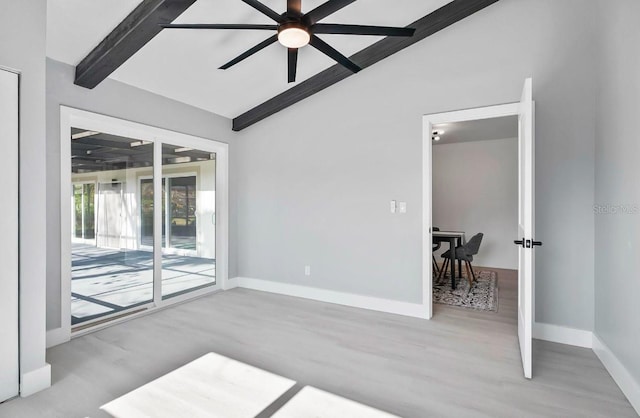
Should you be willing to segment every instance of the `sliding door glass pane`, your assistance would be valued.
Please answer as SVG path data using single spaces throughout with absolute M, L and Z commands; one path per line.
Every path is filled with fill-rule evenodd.
M 216 240 L 215 219 L 215 194 L 216 172 L 215 154 L 189 148 L 163 144 L 163 217 L 162 280 L 162 292 L 163 298 L 175 296 L 215 284 L 215 244 Z
M 72 159 L 71 163 L 73 188 L 73 238 L 83 237 L 82 242 L 74 239 L 72 243 L 72 324 L 77 324 L 117 313 L 153 301 L 153 229 L 148 230 L 148 218 L 153 219 L 152 188 L 150 205 L 141 195 L 149 191 L 140 186 L 153 177 L 153 143 L 82 129 L 73 128 L 70 142 Z M 150 247 L 143 244 L 150 238 Z
M 73 237 L 77 239 L 83 239 L 83 223 L 82 219 L 83 199 L 83 190 L 81 184 L 73 184 L 73 214 L 74 226 Z
M 73 193 L 73 215 L 74 229 L 72 235 L 76 242 L 81 242 L 85 240 L 93 240 L 95 237 L 95 213 L 94 209 L 95 201 L 95 183 L 82 183 L 73 185 L 72 189 Z
M 153 248 L 154 217 L 153 215 L 154 193 L 153 178 L 141 179 L 140 192 L 141 224 L 141 245 L 148 248 Z M 165 198 L 164 193 L 165 183 L 163 178 L 162 185 L 162 213 L 163 219 L 165 212 Z M 165 226 L 163 222 L 162 229 L 162 246 L 165 246 Z
M 154 195 L 153 190 L 153 178 L 143 179 L 142 178 L 140 188 L 141 230 L 141 246 L 153 247 L 153 209 L 154 211 L 153 202 Z
M 87 183 L 83 185 L 83 195 L 84 199 L 83 206 L 83 231 L 85 239 L 95 239 L 95 183 Z
M 170 228 L 170 248 L 182 249 L 196 251 L 196 175 L 167 178 L 168 186 L 168 196 L 170 200 L 168 224 Z

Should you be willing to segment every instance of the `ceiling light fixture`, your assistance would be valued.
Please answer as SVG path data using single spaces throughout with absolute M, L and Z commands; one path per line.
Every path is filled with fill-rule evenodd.
M 285 23 L 280 25 L 278 29 L 278 41 L 284 46 L 288 48 L 300 48 L 308 45 L 311 39 L 311 35 L 305 27 L 300 24 L 295 22 Z
M 76 140 L 92 136 L 97 135 L 101 132 L 93 131 L 82 131 L 84 132 L 79 132 L 71 135 L 72 140 Z
M 131 142 L 130 145 L 129 143 L 130 147 L 137 147 L 149 144 L 152 142 L 144 141 L 138 141 L 136 142 Z

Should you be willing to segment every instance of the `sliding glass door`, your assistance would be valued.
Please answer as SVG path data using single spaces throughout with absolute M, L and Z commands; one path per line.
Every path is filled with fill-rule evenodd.
M 181 176 L 171 177 L 167 179 L 166 193 L 167 193 L 166 201 L 168 205 L 165 210 L 166 216 L 165 222 L 167 226 L 168 244 L 168 248 L 180 249 L 188 251 L 196 251 L 196 212 L 197 205 L 196 190 L 196 175 L 190 176 Z
M 95 238 L 95 190 L 96 186 L 95 182 L 88 182 L 86 183 L 73 183 L 73 189 L 74 231 L 73 238 L 74 242 L 92 242 Z
M 215 153 L 175 145 L 163 144 L 162 149 L 163 199 L 163 215 L 162 284 L 162 298 L 168 298 L 216 284 L 215 267 L 215 244 L 216 240 L 215 215 L 215 206 L 216 166 Z
M 136 238 L 139 222 L 135 209 L 137 204 L 133 197 L 135 193 L 136 177 L 143 170 L 153 175 L 153 143 L 80 129 L 73 129 L 71 139 L 71 174 L 73 197 L 71 316 L 74 325 L 122 312 L 151 302 L 153 298 L 153 274 L 154 262 L 152 253 L 138 248 Z
M 157 306 L 168 298 L 188 297 L 191 293 L 216 287 L 216 154 L 210 151 L 193 149 L 182 145 L 169 145 L 155 139 L 149 140 L 115 135 L 86 129 L 72 128 L 70 141 L 71 153 L 71 309 L 72 325 L 81 326 Z
M 140 190 L 139 194 L 140 198 L 140 218 L 141 222 L 140 229 L 140 245 L 149 249 L 153 249 L 153 231 L 154 233 L 153 224 L 154 220 L 153 213 L 153 179 L 151 178 L 140 179 Z

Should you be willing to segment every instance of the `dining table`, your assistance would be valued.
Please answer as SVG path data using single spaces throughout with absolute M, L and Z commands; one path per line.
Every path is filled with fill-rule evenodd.
M 432 231 L 432 238 L 434 243 L 445 242 L 449 242 L 450 254 L 450 259 L 451 287 L 452 289 L 456 289 L 455 247 L 466 244 L 466 239 L 464 231 L 448 231 L 440 230 L 438 231 Z M 462 262 L 459 258 L 458 263 L 458 278 L 462 278 Z

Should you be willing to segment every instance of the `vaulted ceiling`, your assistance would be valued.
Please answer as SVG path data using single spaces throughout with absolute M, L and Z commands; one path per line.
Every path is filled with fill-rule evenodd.
M 219 66 L 272 35 L 266 31 L 204 30 L 170 29 L 161 32 L 112 74 L 109 78 L 231 118 L 236 117 L 332 66 L 336 63 L 310 46 L 301 48 L 298 60 L 298 75 L 296 84 L 287 84 L 287 67 L 286 48 L 276 43 L 227 70 L 218 70 Z M 81 62 L 141 1 L 131 0 L 87 1 L 83 0 L 48 0 L 48 33 L 47 56 L 74 66 Z M 405 26 L 447 4 L 449 0 L 403 0 L 395 3 L 385 0 L 358 0 L 327 18 L 322 22 L 393 26 Z M 173 22 L 175 23 L 273 23 L 269 18 L 239 0 L 198 0 Z M 345 56 L 349 56 L 382 39 L 374 36 L 320 35 Z M 264 4 L 279 12 L 286 10 L 286 0 L 263 0 Z M 302 11 L 307 12 L 327 0 L 302 0 Z

